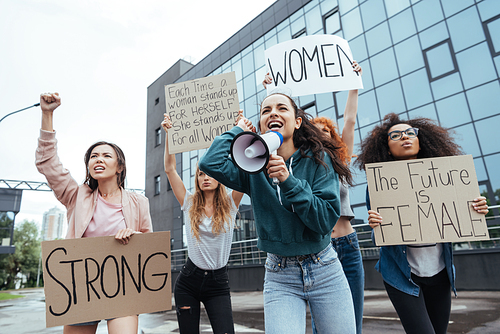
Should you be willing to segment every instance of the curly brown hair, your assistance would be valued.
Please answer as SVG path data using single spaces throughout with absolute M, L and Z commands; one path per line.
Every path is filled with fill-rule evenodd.
M 351 172 L 347 165 L 343 161 L 339 153 L 341 147 L 335 143 L 318 129 L 312 122 L 313 117 L 309 114 L 300 109 L 292 98 L 285 94 L 279 93 L 275 93 L 268 96 L 268 97 L 275 94 L 283 95 L 289 100 L 294 110 L 294 114 L 296 119 L 299 117 L 303 119 L 300 127 L 294 131 L 292 139 L 295 147 L 300 149 L 301 156 L 304 158 L 312 158 L 316 163 L 328 168 L 324 161 L 324 153 L 328 154 L 332 161 L 333 168 L 338 175 L 341 182 L 353 186 L 353 180 Z M 313 155 L 314 156 L 309 156 L 305 153 L 310 149 Z M 259 130 L 260 128 L 260 120 L 259 122 Z
M 462 148 L 454 142 L 452 136 L 453 130 L 441 127 L 434 121 L 428 118 L 400 119 L 398 114 L 393 113 L 389 113 L 383 119 L 381 124 L 373 128 L 371 132 L 365 137 L 361 143 L 361 152 L 355 163 L 360 169 L 365 169 L 365 164 L 372 163 L 392 161 L 395 159 L 390 155 L 388 143 L 388 133 L 390 128 L 398 124 L 406 124 L 419 129 L 418 135 L 420 150 L 416 158 L 425 158 L 449 156 L 459 155 L 463 154 Z
M 348 154 L 348 149 L 346 144 L 342 140 L 338 132 L 337 125 L 330 119 L 326 117 L 317 117 L 312 120 L 313 124 L 321 124 L 329 130 L 331 137 L 335 144 L 335 145 L 339 147 L 338 152 L 339 156 L 346 165 L 351 161 L 351 157 Z

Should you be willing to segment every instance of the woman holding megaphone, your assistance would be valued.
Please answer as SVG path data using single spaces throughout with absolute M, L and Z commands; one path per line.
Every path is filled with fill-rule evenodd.
M 243 193 L 237 191 L 227 192 L 224 186 L 197 168 L 193 195 L 186 189 L 182 180 L 176 170 L 176 162 L 175 155 L 169 153 L 168 138 L 165 142 L 164 167 L 174 194 L 184 213 L 184 220 L 188 249 L 188 258 L 175 282 L 174 295 L 180 333 L 199 333 L 200 319 L 200 301 L 204 304 L 214 333 L 234 333 L 234 328 L 227 268 L 236 216 Z M 164 114 L 164 119 L 161 124 L 166 133 L 173 126 L 168 114 Z
M 348 187 L 344 183 L 340 183 L 340 193 L 341 207 L 340 216 L 335 225 L 331 233 L 331 239 L 332 245 L 336 251 L 349 284 L 354 305 L 356 324 L 356 334 L 362 334 L 362 327 L 364 296 L 364 272 L 361 254 L 357 235 L 351 224 L 354 214 L 350 206 L 349 193 Z M 353 152 L 358 99 L 358 89 L 349 91 L 343 117 L 344 123 L 342 131 L 342 136 L 339 135 L 336 124 L 330 119 L 325 117 L 317 117 L 312 120 L 315 126 L 334 143 L 334 145 L 339 147 L 337 154 L 346 165 L 350 164 L 351 159 Z M 355 61 L 353 61 L 352 68 L 362 76 L 362 67 Z M 264 79 L 263 84 L 265 89 L 268 85 L 272 83 L 272 77 L 267 74 Z M 314 318 L 312 322 L 313 333 L 317 334 Z
M 241 116 L 233 129 L 217 137 L 200 161 L 200 169 L 230 188 L 246 193 L 251 197 L 258 237 L 258 247 L 268 253 L 265 266 L 264 299 L 265 325 L 266 333 L 306 333 L 306 309 L 308 304 L 319 333 L 355 333 L 354 311 L 349 287 L 336 253 L 330 242 L 330 233 L 340 214 L 339 180 L 352 184 L 350 170 L 337 155 L 338 147 L 328 140 L 322 140 L 321 132 L 311 121 L 311 116 L 302 111 L 289 96 L 282 94 L 272 94 L 265 98 L 261 105 L 259 126 L 260 132 L 279 131 L 284 141 L 275 154 L 271 154 L 265 172 L 249 174 L 237 168 L 229 155 L 232 141 L 239 134 L 248 129 L 248 120 Z M 273 178 L 277 178 L 279 184 L 273 183 Z

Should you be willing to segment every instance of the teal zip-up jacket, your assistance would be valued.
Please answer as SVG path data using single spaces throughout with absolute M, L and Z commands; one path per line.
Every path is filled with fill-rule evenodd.
M 261 250 L 281 256 L 297 256 L 317 253 L 326 248 L 330 241 L 330 234 L 340 215 L 339 178 L 333 168 L 331 158 L 325 153 L 324 160 L 328 168 L 318 164 L 311 158 L 303 158 L 298 149 L 286 162 L 290 175 L 286 180 L 277 186 L 273 184 L 266 171 L 255 174 L 249 174 L 239 170 L 230 158 L 230 148 L 233 138 L 243 130 L 239 127 L 235 127 L 229 131 L 217 137 L 199 162 L 200 169 L 221 183 L 230 188 L 247 194 L 251 197 L 258 238 L 258 246 Z M 312 156 L 312 152 L 307 153 Z

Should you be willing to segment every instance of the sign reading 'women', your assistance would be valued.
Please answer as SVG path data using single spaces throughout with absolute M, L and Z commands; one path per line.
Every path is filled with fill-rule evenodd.
M 330 35 L 311 35 L 280 43 L 266 50 L 265 55 L 268 71 L 274 82 L 266 87 L 268 94 L 279 91 L 295 96 L 299 96 L 363 88 L 361 76 L 352 69 L 353 57 L 347 41 L 338 36 Z
M 365 166 L 369 190 L 371 209 L 378 212 L 383 218 L 383 222 L 374 229 L 375 242 L 377 246 L 388 245 L 475 241 L 489 239 L 485 216 L 476 212 L 472 206 L 474 199 L 480 196 L 473 160 L 470 155 L 460 156 L 419 159 L 367 164 Z

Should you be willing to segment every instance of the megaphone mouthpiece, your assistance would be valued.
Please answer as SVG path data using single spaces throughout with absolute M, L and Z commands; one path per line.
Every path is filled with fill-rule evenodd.
M 252 132 L 243 132 L 235 136 L 231 144 L 231 149 L 230 149 L 232 158 L 237 167 L 247 173 L 258 173 L 264 170 L 268 163 L 270 154 L 277 150 L 281 146 L 283 139 L 281 133 L 274 131 L 269 131 L 260 136 Z

